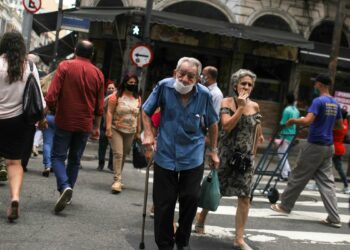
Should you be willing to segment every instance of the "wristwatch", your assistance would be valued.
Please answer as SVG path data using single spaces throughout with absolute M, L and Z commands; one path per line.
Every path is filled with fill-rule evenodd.
M 207 149 L 211 152 L 218 153 L 218 148 L 216 147 L 214 148 L 210 147 Z

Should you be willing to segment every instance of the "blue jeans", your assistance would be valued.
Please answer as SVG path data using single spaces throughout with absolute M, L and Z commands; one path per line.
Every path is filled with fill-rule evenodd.
M 343 183 L 345 188 L 348 187 L 348 182 L 347 177 L 344 171 L 342 164 L 342 156 L 338 155 L 334 155 L 332 159 L 333 161 L 333 163 Z
M 83 153 L 88 139 L 89 133 L 85 132 L 70 132 L 56 127 L 53 143 L 51 159 L 53 168 L 56 176 L 57 184 L 57 188 L 59 192 L 63 192 L 65 188 L 69 187 L 73 188 L 75 183 L 77 179 L 79 170 L 81 157 Z M 67 169 L 65 166 L 65 161 L 67 158 L 68 153 Z
M 53 143 L 53 139 L 55 131 L 56 126 L 55 125 L 55 116 L 50 114 L 49 113 L 46 117 L 48 124 L 48 128 L 44 130 L 43 131 L 43 164 L 45 168 L 50 168 L 52 167 L 51 156 L 52 147 Z

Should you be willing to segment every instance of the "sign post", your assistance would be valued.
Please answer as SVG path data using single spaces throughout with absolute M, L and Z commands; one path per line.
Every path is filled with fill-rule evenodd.
M 30 49 L 30 45 L 32 28 L 33 18 L 33 14 L 40 10 L 41 6 L 41 0 L 22 0 L 22 4 L 23 4 L 25 10 L 26 10 L 23 15 L 22 30 L 22 34 L 24 38 L 27 50 L 28 52 Z
M 144 74 L 142 69 L 147 67 L 153 60 L 154 59 L 154 55 L 153 51 L 150 46 L 143 44 L 136 44 L 130 51 L 130 59 L 132 63 L 133 64 L 137 66 L 137 72 L 139 76 L 140 87 L 142 92 L 142 99 L 144 99 L 145 91 L 145 79 L 143 79 Z

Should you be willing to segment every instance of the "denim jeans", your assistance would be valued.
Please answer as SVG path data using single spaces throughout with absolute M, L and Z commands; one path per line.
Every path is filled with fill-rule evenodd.
M 85 132 L 71 132 L 58 128 L 56 128 L 53 141 L 52 154 L 51 156 L 52 164 L 56 177 L 57 183 L 57 188 L 59 192 L 63 192 L 65 188 L 69 187 L 73 188 L 75 183 L 77 179 L 79 170 L 81 157 L 83 153 L 88 139 L 89 133 Z M 68 153 L 67 169 L 65 166 L 65 161 L 67 158 Z
M 45 168 L 50 168 L 52 167 L 51 156 L 52 147 L 54 134 L 55 132 L 55 116 L 50 114 L 49 113 L 46 117 L 46 119 L 48 123 L 48 128 L 43 131 L 43 164 Z

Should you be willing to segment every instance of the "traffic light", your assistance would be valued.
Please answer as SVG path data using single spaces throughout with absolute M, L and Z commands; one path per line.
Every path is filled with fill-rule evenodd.
M 140 38 L 142 37 L 143 32 L 142 28 L 140 24 L 137 24 L 133 23 L 130 28 L 130 35 Z
M 131 24 L 129 28 L 129 35 L 137 38 L 141 39 L 143 35 L 143 27 L 144 17 L 142 15 L 134 14 L 133 18 L 132 16 Z

